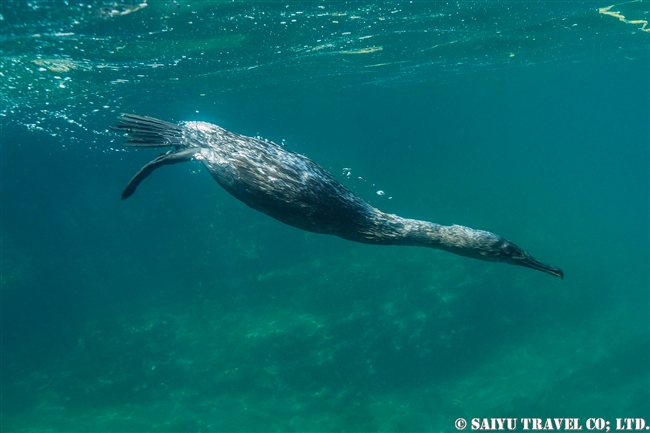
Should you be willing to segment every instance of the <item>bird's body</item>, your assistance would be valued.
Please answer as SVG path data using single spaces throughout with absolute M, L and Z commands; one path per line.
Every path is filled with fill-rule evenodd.
M 177 125 L 146 117 L 124 114 L 115 129 L 126 132 L 129 139 L 126 144 L 145 147 L 162 147 L 173 146 L 174 150 L 160 156 L 145 166 L 131 181 L 122 195 L 123 199 L 134 193 L 139 183 L 158 167 L 193 160 L 202 161 L 215 180 L 229 193 L 249 206 L 284 223 L 311 232 L 335 235 L 348 240 L 370 244 L 423 246 L 441 249 L 458 254 L 487 261 L 500 261 L 534 268 L 562 278 L 564 273 L 559 269 L 539 262 L 515 245 L 495 234 L 456 225 L 446 226 L 419 220 L 409 219 L 382 212 L 355 195 L 326 170 L 306 157 L 286 150 L 273 143 L 233 133 L 215 125 L 203 122 L 183 122 Z

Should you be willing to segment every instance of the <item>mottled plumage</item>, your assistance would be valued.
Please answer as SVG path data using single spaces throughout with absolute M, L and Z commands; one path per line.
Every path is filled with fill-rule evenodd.
M 563 273 L 560 269 L 539 262 L 519 247 L 498 235 L 457 225 L 445 226 L 424 221 L 409 219 L 382 212 L 355 195 L 326 170 L 302 155 L 287 151 L 274 143 L 233 133 L 215 125 L 204 122 L 183 122 L 178 125 L 147 117 L 123 114 L 114 129 L 127 133 L 127 145 L 142 147 L 173 147 L 174 149 L 150 162 L 138 172 L 125 189 L 122 198 L 127 199 L 145 178 L 160 166 L 193 160 L 201 161 L 219 184 L 232 195 L 249 206 L 282 222 L 307 231 L 335 235 L 348 240 L 370 244 L 423 246 L 445 250 L 457 254 L 481 260 L 502 262 L 529 267 L 563 278 Z

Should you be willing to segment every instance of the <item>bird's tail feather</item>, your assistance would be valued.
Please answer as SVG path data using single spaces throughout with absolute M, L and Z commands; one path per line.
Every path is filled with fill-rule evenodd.
M 198 149 L 183 144 L 183 132 L 181 126 L 150 117 L 127 114 L 121 114 L 118 118 L 119 124 L 110 128 L 127 134 L 127 141 L 123 144 L 138 147 L 165 147 L 172 146 L 176 148 L 160 156 L 144 166 L 131 180 L 122 194 L 122 200 L 130 197 L 135 191 L 141 182 L 145 179 L 156 169 L 165 165 L 170 165 L 192 160 Z
M 121 114 L 118 118 L 119 122 L 117 126 L 112 126 L 111 129 L 127 133 L 127 140 L 124 144 L 129 146 L 142 147 L 155 147 L 182 146 L 182 130 L 179 125 L 146 116 L 140 116 L 132 114 Z

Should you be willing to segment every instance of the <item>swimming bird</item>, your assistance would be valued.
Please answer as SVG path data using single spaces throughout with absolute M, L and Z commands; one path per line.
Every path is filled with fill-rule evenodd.
M 274 143 L 233 133 L 211 123 L 191 121 L 175 124 L 153 118 L 131 114 L 121 114 L 117 125 L 111 129 L 126 133 L 126 145 L 138 147 L 173 147 L 147 164 L 130 180 L 122 195 L 122 200 L 130 197 L 141 182 L 159 167 L 194 160 L 202 162 L 216 181 L 229 193 L 250 207 L 289 225 L 311 232 L 335 235 L 347 240 L 369 244 L 418 246 L 434 248 L 483 261 L 500 262 L 531 268 L 563 279 L 564 274 L 561 269 L 542 263 L 513 243 L 494 233 L 456 225 L 446 226 L 430 222 L 405 218 L 383 212 L 358 197 L 326 170 L 306 157 L 289 151 Z

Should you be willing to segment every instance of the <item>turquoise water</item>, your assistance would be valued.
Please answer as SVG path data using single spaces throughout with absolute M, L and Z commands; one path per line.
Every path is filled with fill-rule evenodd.
M 148 4 L 99 2 L 5 1 L 1 3 L 2 286 L 1 291 L 2 431 L 452 431 L 459 417 L 578 417 L 585 430 L 588 417 L 650 419 L 649 274 L 649 107 L 648 2 L 629 2 L 606 9 L 608 2 L 379 2 L 231 2 L 150 0 Z M 493 231 L 513 241 L 540 260 L 565 270 L 565 280 L 524 268 L 477 261 L 430 249 L 370 246 L 300 231 L 249 209 L 223 191 L 197 162 L 157 170 L 127 202 L 119 197 L 130 178 L 158 152 L 122 148 L 122 137 L 108 131 L 121 111 L 173 120 L 205 120 L 243 134 L 267 138 L 314 159 L 372 205 L 402 216 Z

